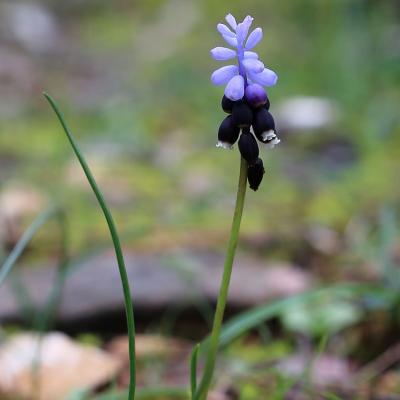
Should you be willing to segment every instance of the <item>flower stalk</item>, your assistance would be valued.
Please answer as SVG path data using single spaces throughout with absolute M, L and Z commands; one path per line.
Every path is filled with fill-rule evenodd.
M 229 26 L 219 23 L 217 29 L 227 44 L 233 48 L 216 47 L 211 50 L 211 56 L 218 61 L 237 59 L 237 65 L 228 65 L 215 70 L 211 76 L 211 80 L 214 85 L 225 86 L 224 95 L 221 101 L 222 110 L 228 114 L 219 126 L 217 148 L 230 149 L 237 141 L 241 157 L 239 181 L 235 208 L 230 236 L 216 308 L 212 330 L 206 346 L 207 353 L 204 371 L 200 384 L 197 389 L 195 376 L 197 353 L 193 353 L 191 360 L 192 392 L 192 400 L 206 400 L 214 372 L 222 325 L 234 259 L 237 246 L 241 221 L 245 198 L 247 182 L 252 190 L 257 191 L 265 172 L 262 160 L 259 156 L 259 148 L 257 140 L 271 148 L 280 142 L 275 132 L 275 121 L 269 112 L 270 104 L 268 96 L 263 86 L 274 86 L 279 78 L 275 72 L 265 67 L 264 63 L 260 61 L 257 53 L 251 50 L 260 42 L 263 36 L 262 29 L 258 27 L 248 34 L 253 21 L 252 16 L 246 16 L 242 22 L 238 23 L 232 15 L 228 14 L 225 18 Z
M 241 156 L 239 181 L 235 208 L 230 235 L 225 261 L 224 266 L 223 275 L 220 287 L 214 319 L 208 347 L 208 351 L 203 376 L 194 400 L 206 400 L 215 367 L 216 357 L 218 348 L 219 340 L 223 318 L 227 300 L 229 286 L 232 270 L 233 263 L 237 246 L 245 198 L 247 182 L 247 172 L 248 168 L 246 160 Z

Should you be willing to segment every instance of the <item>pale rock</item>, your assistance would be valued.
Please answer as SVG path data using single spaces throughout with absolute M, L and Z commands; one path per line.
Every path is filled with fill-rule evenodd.
M 32 187 L 21 184 L 17 184 L 5 188 L 0 193 L 0 238 L 3 243 L 5 242 L 11 244 L 15 243 L 18 240 L 24 229 L 24 225 L 23 224 L 26 219 L 33 216 L 41 211 L 45 205 L 46 201 L 43 195 L 37 190 Z
M 8 1 L 1 4 L 2 17 L 2 23 L 6 36 L 17 42 L 28 50 L 34 53 L 42 53 L 51 50 L 56 46 L 59 36 L 59 32 L 55 18 L 49 10 L 41 4 L 33 2 L 24 2 Z
M 45 335 L 40 342 L 38 334 L 25 333 L 12 337 L 0 346 L 0 397 L 5 396 L 12 398 L 31 399 L 33 395 L 37 395 L 36 399 L 43 400 L 65 399 L 73 389 L 92 389 L 111 381 L 121 368 L 120 362 L 112 356 L 97 348 L 82 345 L 61 333 L 54 332 Z M 36 363 L 36 373 L 33 375 L 33 367 Z
M 312 247 L 322 253 L 329 254 L 333 254 L 337 253 L 340 249 L 341 244 L 339 234 L 335 231 L 325 226 L 319 225 L 314 225 L 309 228 L 306 232 L 306 237 Z
M 160 335 L 138 334 L 135 337 L 136 356 L 138 360 L 149 357 L 175 357 L 184 354 L 190 353 L 191 349 L 191 344 L 186 341 L 178 339 L 164 337 Z M 127 335 L 114 338 L 109 344 L 108 347 L 109 352 L 114 355 L 122 361 L 127 362 L 129 359 L 128 348 L 129 350 L 129 343 Z
M 352 374 L 347 360 L 326 354 L 322 354 L 312 360 L 308 355 L 299 353 L 289 357 L 278 364 L 278 370 L 291 377 L 300 377 L 306 373 L 309 368 L 311 383 L 316 386 L 326 388 L 334 386 L 339 386 L 343 388 L 349 387 L 351 384 Z
M 302 96 L 293 97 L 280 104 L 274 114 L 276 118 L 279 129 L 290 130 L 315 130 L 325 128 L 335 123 L 339 117 L 339 110 L 337 104 L 332 100 L 320 97 Z
M 134 302 L 136 311 L 149 313 L 184 305 L 189 307 L 201 300 L 214 303 L 217 298 L 222 274 L 224 258 L 223 253 L 212 253 L 208 251 L 181 250 L 150 254 L 139 254 L 126 250 L 124 254 L 129 281 L 134 282 Z M 69 323 L 87 318 L 99 318 L 103 315 L 118 312 L 123 316 L 124 304 L 120 281 L 114 253 L 110 250 L 88 259 L 77 268 L 73 269 L 66 280 L 57 320 Z M 239 253 L 235 259 L 228 300 L 228 307 L 241 309 L 256 306 L 275 299 L 293 295 L 311 289 L 313 282 L 311 276 L 305 271 L 293 265 L 284 263 L 267 263 L 263 260 L 247 257 Z M 34 304 L 43 304 L 54 286 L 55 270 L 51 266 L 24 270 L 20 277 Z M 5 282 L 0 289 L 0 321 L 14 321 L 19 319 L 19 309 L 9 282 Z

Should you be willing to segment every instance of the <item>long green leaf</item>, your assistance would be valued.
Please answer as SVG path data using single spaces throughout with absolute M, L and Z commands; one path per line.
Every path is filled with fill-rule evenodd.
M 102 210 L 108 226 L 113 243 L 123 289 L 127 323 L 129 342 L 130 376 L 130 382 L 128 398 L 130 400 L 135 399 L 135 388 L 136 384 L 135 371 L 135 332 L 134 317 L 132 299 L 125 263 L 118 234 L 111 212 L 110 212 L 103 195 L 98 186 L 83 155 L 82 154 L 71 132 L 68 127 L 62 114 L 54 100 L 46 93 L 44 93 L 45 98 L 47 99 L 57 116 L 77 158 L 78 159 L 90 185 Z
M 268 319 L 279 316 L 282 312 L 299 303 L 306 302 L 328 295 L 342 295 L 355 296 L 366 293 L 371 290 L 376 290 L 376 288 L 366 284 L 343 284 L 329 287 L 316 289 L 312 291 L 293 296 L 286 299 L 274 301 L 273 303 L 260 306 L 244 312 L 233 318 L 223 325 L 220 337 L 220 346 L 222 347 L 227 345 L 246 332 L 255 328 Z M 202 354 L 208 346 L 209 336 L 201 342 L 200 349 Z

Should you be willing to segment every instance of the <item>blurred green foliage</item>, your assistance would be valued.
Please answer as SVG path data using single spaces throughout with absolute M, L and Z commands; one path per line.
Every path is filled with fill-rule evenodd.
M 216 64 L 208 55 L 209 49 L 223 42 L 214 28 L 228 11 L 240 17 L 250 13 L 264 30 L 265 39 L 258 50 L 269 66 L 279 73 L 279 84 L 270 90 L 273 111 L 285 100 L 298 95 L 322 96 L 336 101 L 341 115 L 335 126 L 318 131 L 288 133 L 279 148 L 264 155 L 267 172 L 262 188 L 255 194 L 249 192 L 243 227 L 245 233 L 274 234 L 289 239 L 297 236 L 307 224 L 317 223 L 343 231 L 351 218 L 358 215 L 377 215 L 383 203 L 396 204 L 400 196 L 400 188 L 396 183 L 400 152 L 399 119 L 400 58 L 396 39 L 399 11 L 396 1 L 338 0 L 331 1 L 305 0 L 275 2 L 262 0 L 238 2 L 202 0 L 197 2 L 156 0 L 135 2 L 73 1 L 66 4 L 46 3 L 55 16 L 64 40 L 62 49 L 41 57 L 29 54 L 39 69 L 40 84 L 16 115 L 0 120 L 0 152 L 9 162 L 2 171 L 0 189 L 15 181 L 33 184 L 50 199 L 58 199 L 68 207 L 73 233 L 73 246 L 77 251 L 106 238 L 106 229 L 89 189 L 79 182 L 71 153 L 50 111 L 40 96 L 41 88 L 49 91 L 59 100 L 76 135 L 82 144 L 99 180 L 111 202 L 119 227 L 123 231 L 151 237 L 154 232 L 166 231 L 173 235 L 188 230 L 228 232 L 239 164 L 237 151 L 225 153 L 214 148 L 217 127 L 224 114 L 218 106 L 222 90 L 209 84 L 209 76 Z M 353 154 L 350 161 L 330 160 L 326 150 L 332 140 L 344 141 Z

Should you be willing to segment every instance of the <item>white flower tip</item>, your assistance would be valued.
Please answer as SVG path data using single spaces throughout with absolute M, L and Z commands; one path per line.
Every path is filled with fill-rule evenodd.
M 217 148 L 227 149 L 229 150 L 233 148 L 233 145 L 227 142 L 218 141 L 216 145 Z
M 270 141 L 276 138 L 277 136 L 274 131 L 272 129 L 262 133 L 261 136 L 263 141 Z
M 273 148 L 280 143 L 280 139 L 278 138 L 276 134 L 273 130 L 269 130 L 261 134 L 261 136 L 264 143 L 265 141 L 266 147 L 271 149 Z

